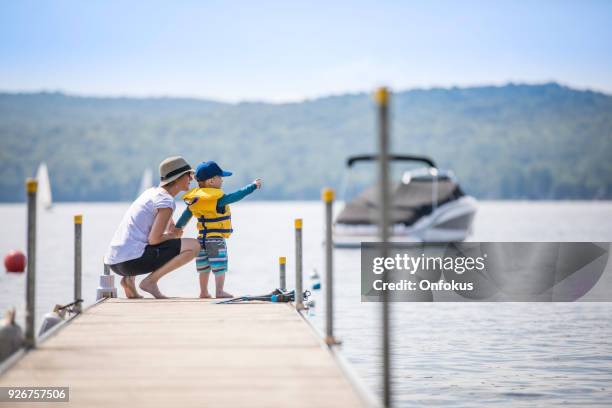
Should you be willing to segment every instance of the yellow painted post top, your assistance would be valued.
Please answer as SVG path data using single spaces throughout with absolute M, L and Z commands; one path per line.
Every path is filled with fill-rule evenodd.
M 325 203 L 329 203 L 333 201 L 334 201 L 335 195 L 335 193 L 333 189 L 329 188 L 324 188 L 322 191 L 322 199 Z
M 286 257 L 279 257 L 279 264 L 283 265 L 286 264 Z
M 74 223 L 77 224 L 82 224 L 82 217 L 84 217 L 80 214 L 74 216 Z
M 36 179 L 31 178 L 27 178 L 29 179 L 26 179 L 26 189 L 27 193 L 35 193 L 37 190 L 38 183 Z
M 389 92 L 388 88 L 384 87 L 381 87 L 376 90 L 374 94 L 374 98 L 377 103 L 382 106 L 384 106 L 388 105 L 389 97 Z
M 302 219 L 295 219 L 294 225 L 295 223 L 295 229 L 302 229 Z

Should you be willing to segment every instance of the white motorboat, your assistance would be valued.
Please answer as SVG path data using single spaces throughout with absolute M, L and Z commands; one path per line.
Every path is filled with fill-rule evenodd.
M 390 240 L 397 242 L 444 242 L 463 241 L 470 234 L 473 220 L 477 207 L 477 201 L 463 192 L 451 171 L 440 171 L 432 160 L 426 157 L 399 155 L 390 155 L 390 162 L 411 162 L 424 163 L 425 167 L 404 171 L 400 181 L 392 183 L 390 215 L 391 219 Z M 345 206 L 335 219 L 333 232 L 334 246 L 339 247 L 359 247 L 361 242 L 378 242 L 378 223 L 379 211 L 378 186 L 374 185 L 360 192 L 355 198 L 346 202 Z M 356 163 L 376 161 L 378 157 L 371 155 L 353 156 L 347 160 L 348 171 L 351 172 Z

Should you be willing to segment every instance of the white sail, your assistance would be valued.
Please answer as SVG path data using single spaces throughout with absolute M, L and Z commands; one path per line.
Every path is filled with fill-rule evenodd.
M 153 186 L 152 173 L 152 171 L 148 168 L 146 168 L 143 173 L 139 190 L 138 195 L 142 194 L 144 191 Z
M 52 200 L 52 195 L 50 181 L 48 171 L 46 164 L 43 162 L 39 165 L 36 177 L 38 184 L 37 201 L 39 205 L 46 209 L 50 209 L 53 205 Z

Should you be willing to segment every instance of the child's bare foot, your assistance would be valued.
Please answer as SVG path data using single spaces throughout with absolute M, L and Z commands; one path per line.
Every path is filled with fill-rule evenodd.
M 120 283 L 124 290 L 127 298 L 133 299 L 138 298 L 142 298 L 142 296 L 138 294 L 138 293 L 134 285 L 134 282 L 133 277 L 122 277 Z
M 142 290 L 149 293 L 158 299 L 167 299 L 167 297 L 161 293 L 157 285 L 157 283 L 153 282 L 151 282 L 148 278 L 144 278 L 141 282 L 139 286 Z
M 220 292 L 217 292 L 216 294 L 216 298 L 233 298 L 234 296 L 224 291 Z
M 199 297 L 202 298 L 212 298 L 212 296 L 207 292 L 203 292 L 205 293 L 201 293 Z

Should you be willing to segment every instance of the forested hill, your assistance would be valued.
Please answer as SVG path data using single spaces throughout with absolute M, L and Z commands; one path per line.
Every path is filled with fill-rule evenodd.
M 59 93 L 14 94 L 0 93 L 0 201 L 22 201 L 24 197 L 24 179 L 34 174 L 39 163 L 44 160 L 48 165 L 55 201 L 105 201 L 130 200 L 135 197 L 143 170 L 148 167 L 157 171 L 157 164 L 166 156 L 180 154 L 194 165 L 203 160 L 215 160 L 236 174 L 228 180 L 229 189 L 261 176 L 266 187 L 256 195 L 261 199 L 317 199 L 322 186 L 338 187 L 347 155 L 374 151 L 375 147 L 375 112 L 371 96 L 365 93 L 335 96 L 289 104 L 246 103 L 228 104 L 195 99 L 151 98 L 144 99 L 75 97 Z M 433 157 L 441 168 L 452 169 L 466 191 L 480 198 L 583 199 L 612 198 L 612 96 L 600 93 L 576 90 L 551 83 L 540 85 L 414 90 L 396 93 L 392 99 L 392 145 L 395 152 L 427 155 Z

